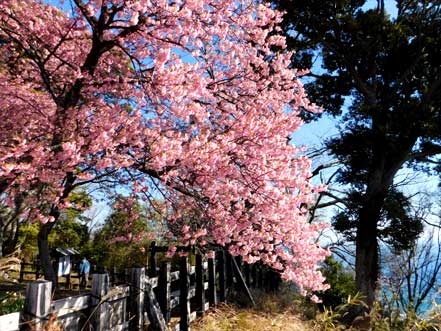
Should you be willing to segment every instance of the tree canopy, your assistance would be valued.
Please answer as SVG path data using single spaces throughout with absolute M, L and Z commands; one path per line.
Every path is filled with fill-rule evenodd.
M 116 185 L 149 201 L 159 195 L 166 201 L 166 209 L 173 212 L 168 221 L 180 224 L 182 235 L 179 239 L 185 245 L 202 238 L 228 247 L 234 255 L 241 254 L 249 263 L 260 259 L 281 272 L 284 278 L 297 282 L 303 291 L 324 289 L 323 278 L 315 266 L 327 253 L 315 243 L 316 232 L 323 226 L 307 224 L 304 206 L 319 189 L 309 183 L 310 163 L 298 148 L 288 143 L 291 135 L 301 124 L 299 111 L 317 112 L 317 107 L 309 102 L 299 78 L 304 73 L 291 67 L 291 52 L 274 53 L 273 48 L 285 48 L 285 40 L 278 28 L 282 15 L 269 6 L 253 0 L 170 1 L 164 0 L 71 0 L 66 5 L 68 12 L 42 1 L 30 0 L 7 0 L 0 3 L 0 135 L 0 194 L 9 204 L 22 191 L 36 192 L 26 197 L 31 218 L 43 222 L 39 235 L 39 248 L 46 277 L 52 279 L 53 273 L 48 258 L 48 235 L 68 202 L 69 195 L 78 187 L 91 183 L 95 185 Z M 201 211 L 200 225 L 197 229 L 184 222 L 195 210 Z
M 431 171 L 439 171 L 441 148 L 441 66 L 439 52 L 441 44 L 441 9 L 439 1 L 396 1 L 397 15 L 391 16 L 385 10 L 384 1 L 377 1 L 377 6 L 370 9 L 367 1 L 285 1 L 274 1 L 277 8 L 286 11 L 282 25 L 290 48 L 298 50 L 292 57 L 293 66 L 299 68 L 312 68 L 306 88 L 312 100 L 323 106 L 326 112 L 340 118 L 341 133 L 327 142 L 328 150 L 342 163 L 337 180 L 348 187 L 345 197 L 344 211 L 335 217 L 335 225 L 356 242 L 356 269 L 357 287 L 366 297 L 369 304 L 373 303 L 379 271 L 378 266 L 378 239 L 382 238 L 399 248 L 405 248 L 421 234 L 422 226 L 420 220 L 409 215 L 409 199 L 395 187 L 394 178 L 398 171 L 407 165 Z M 312 114 L 305 114 L 308 119 Z M 344 107 L 345 102 L 350 106 Z

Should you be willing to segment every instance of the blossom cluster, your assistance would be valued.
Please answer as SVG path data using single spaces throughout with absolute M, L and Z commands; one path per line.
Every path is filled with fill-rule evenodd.
M 40 206 L 49 203 L 62 210 L 67 196 L 77 187 L 110 179 L 137 195 L 163 196 L 171 225 L 180 227 L 179 238 L 183 244 L 203 244 L 207 242 L 227 246 L 233 255 L 242 255 L 247 263 L 260 260 L 281 272 L 283 277 L 296 282 L 303 291 L 320 290 L 328 287 L 316 266 L 328 253 L 314 241 L 322 225 L 309 224 L 302 206 L 311 202 L 317 189 L 310 184 L 310 161 L 301 154 L 301 149 L 289 143 L 289 137 L 303 123 L 298 115 L 301 110 L 320 111 L 308 100 L 300 80 L 301 72 L 290 67 L 292 53 L 285 50 L 285 39 L 278 33 L 282 15 L 259 0 L 103 0 L 73 1 L 72 11 L 68 12 L 37 0 L 3 0 L 0 4 L 0 164 L 0 192 L 11 199 L 21 191 L 38 192 L 40 218 L 42 222 L 58 220 Z

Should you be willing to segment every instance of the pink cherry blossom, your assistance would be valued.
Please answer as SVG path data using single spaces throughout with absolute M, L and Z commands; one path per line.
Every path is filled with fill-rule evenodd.
M 308 100 L 300 79 L 305 72 L 290 68 L 292 52 L 272 53 L 273 46 L 284 47 L 286 42 L 279 32 L 282 14 L 260 0 L 190 0 L 186 1 L 108 0 L 73 1 L 73 10 L 69 13 L 38 0 L 1 0 L 0 5 L 0 143 L 0 195 L 11 202 L 19 192 L 38 192 L 38 197 L 29 193 L 26 202 L 41 222 L 57 221 L 58 211 L 66 207 L 65 200 L 74 189 L 90 183 L 118 183 L 118 188 L 150 203 L 160 196 L 165 206 L 160 210 L 175 228 L 184 244 L 204 242 L 225 245 L 233 255 L 243 255 L 245 261 L 253 262 L 261 260 L 279 270 L 285 279 L 295 281 L 303 292 L 326 289 L 325 281 L 316 266 L 329 253 L 315 243 L 319 227 L 308 223 L 302 206 L 311 202 L 319 189 L 310 184 L 310 161 L 301 154 L 303 148 L 294 146 L 286 140 L 303 124 L 298 113 L 303 109 L 313 112 L 321 110 Z M 126 233 L 120 240 L 139 240 Z M 128 231 L 134 218 L 128 218 Z

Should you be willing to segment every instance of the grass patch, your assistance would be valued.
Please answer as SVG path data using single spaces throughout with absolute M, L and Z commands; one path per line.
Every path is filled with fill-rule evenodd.
M 312 331 L 308 323 L 304 321 L 297 315 L 289 311 L 283 312 L 261 312 L 255 309 L 249 308 L 240 308 L 233 306 L 223 305 L 210 311 L 202 318 L 197 321 L 192 325 L 192 329 L 196 331 Z

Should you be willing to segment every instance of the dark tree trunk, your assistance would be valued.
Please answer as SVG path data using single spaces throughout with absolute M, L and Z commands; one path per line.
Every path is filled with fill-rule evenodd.
M 43 273 L 45 279 L 51 281 L 53 284 L 53 289 L 55 289 L 57 284 L 57 276 L 55 273 L 54 268 L 51 261 L 50 250 L 48 241 L 48 237 L 51 231 L 60 217 L 60 211 L 57 206 L 53 205 L 48 216 L 52 216 L 55 221 L 44 224 L 41 224 L 40 229 L 38 235 L 38 244 L 40 263 Z M 76 178 L 72 173 L 67 173 L 66 178 L 64 185 L 64 190 L 62 195 L 60 198 L 60 202 L 67 198 L 69 194 L 73 189 L 73 184 Z
M 45 279 L 51 281 L 53 284 L 53 288 L 55 288 L 57 283 L 57 276 L 53 267 L 50 254 L 50 250 L 48 241 L 48 237 L 51 231 L 55 224 L 55 221 L 50 223 L 42 224 L 39 231 L 38 236 L 38 246 L 40 263 L 43 273 Z
M 19 221 L 18 217 L 11 226 L 10 236 L 8 240 L 5 243 L 4 248 L 4 252 L 2 252 L 6 255 L 11 254 L 16 250 L 18 242 L 19 236 L 20 219 Z
M 0 258 L 4 257 L 3 256 L 3 250 L 4 236 L 3 223 L 0 219 Z
M 375 300 L 376 287 L 379 275 L 378 243 L 377 234 L 377 218 L 375 218 L 371 210 L 367 209 L 369 207 L 365 207 L 361 212 L 357 229 L 356 244 L 356 283 L 357 289 L 364 297 L 366 304 L 371 308 Z

